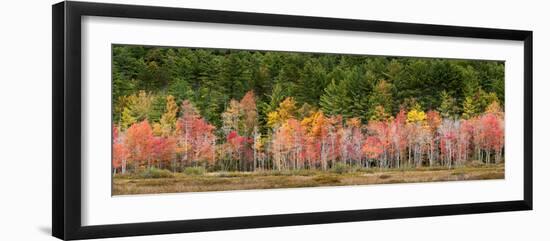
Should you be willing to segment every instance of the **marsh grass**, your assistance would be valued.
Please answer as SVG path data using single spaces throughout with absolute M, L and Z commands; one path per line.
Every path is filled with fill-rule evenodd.
M 207 172 L 203 169 L 189 171 L 181 173 L 172 173 L 165 170 L 169 175 L 158 170 L 148 171 L 147 175 L 142 173 L 134 174 L 116 174 L 113 179 L 113 195 L 160 193 L 194 192 L 239 190 L 285 188 L 357 185 L 401 183 L 435 182 L 446 181 L 504 179 L 504 164 L 477 167 L 465 166 L 451 169 L 438 167 L 434 168 L 417 168 L 385 169 L 381 168 L 357 169 L 351 168 L 345 171 L 330 169 L 326 171 L 304 169 L 300 170 L 282 171 L 271 170 L 251 172 Z M 151 176 L 144 179 L 143 176 Z
M 387 174 L 383 174 L 379 176 L 378 177 L 378 178 L 383 179 L 388 179 L 392 177 L 391 175 Z
M 340 179 L 338 176 L 330 175 L 319 175 L 321 176 L 316 176 L 312 179 L 319 184 L 333 184 L 340 183 Z
M 200 166 L 195 166 L 197 167 L 188 167 L 184 169 L 183 173 L 187 175 L 196 175 L 196 176 L 200 175 L 204 175 L 206 173 L 206 169 L 204 167 Z

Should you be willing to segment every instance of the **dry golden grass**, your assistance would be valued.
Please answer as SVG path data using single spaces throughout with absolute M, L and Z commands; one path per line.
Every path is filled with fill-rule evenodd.
M 236 190 L 284 188 L 333 186 L 360 185 L 375 184 L 402 183 L 434 182 L 447 181 L 499 179 L 504 178 L 504 165 L 474 167 L 462 167 L 450 169 L 440 168 L 396 169 L 365 169 L 353 172 L 340 174 L 332 172 L 310 171 L 306 170 L 294 171 L 269 171 L 252 173 L 248 172 L 225 172 L 207 173 L 203 175 L 189 175 L 177 173 L 172 177 L 166 178 L 143 178 L 138 175 L 134 176 L 128 175 L 116 175 L 113 180 L 113 195 L 143 194 L 162 193 L 195 192 Z

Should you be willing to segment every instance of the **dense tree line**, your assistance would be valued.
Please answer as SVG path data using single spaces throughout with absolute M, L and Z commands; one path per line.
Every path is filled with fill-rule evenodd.
M 157 48 L 130 46 L 113 46 L 113 162 L 115 171 L 125 172 L 140 167 L 158 167 L 179 170 L 187 166 L 202 165 L 214 170 L 292 169 L 311 168 L 327 169 L 338 163 L 368 167 L 391 167 L 431 165 L 462 165 L 467 161 L 475 159 L 488 163 L 501 162 L 504 152 L 504 124 L 502 108 L 504 101 L 504 64 L 500 62 L 320 54 L 176 48 Z

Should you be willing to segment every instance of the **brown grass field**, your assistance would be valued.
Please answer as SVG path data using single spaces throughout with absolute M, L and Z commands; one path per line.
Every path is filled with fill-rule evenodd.
M 216 172 L 194 175 L 179 173 L 170 174 L 170 177 L 158 178 L 144 178 L 138 175 L 115 175 L 113 179 L 112 195 L 148 194 L 165 193 L 197 192 L 262 189 L 308 187 L 361 185 L 376 184 L 406 183 L 475 180 L 504 179 L 504 164 L 486 166 L 468 166 L 449 169 L 445 168 L 386 169 L 371 168 L 342 173 L 305 170 L 293 171 L 236 172 Z

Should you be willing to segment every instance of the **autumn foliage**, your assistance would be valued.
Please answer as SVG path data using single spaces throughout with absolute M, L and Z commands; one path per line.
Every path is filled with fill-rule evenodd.
M 504 116 L 497 103 L 490 104 L 484 113 L 461 118 L 443 117 L 438 111 L 430 110 L 426 112 L 417 104 L 407 109 L 403 107 L 395 116 L 381 115 L 365 123 L 361 118 L 326 114 L 322 110 L 299 108 L 292 97 L 286 97 L 268 113 L 266 120 L 259 120 L 254 91 L 248 91 L 241 100 L 230 100 L 222 116 L 221 127 L 217 128 L 206 120 L 190 100 L 185 100 L 177 107 L 173 97 L 168 96 L 165 111 L 159 122 L 152 123 L 144 116 L 140 122 L 135 118 L 122 118 L 128 122 L 113 127 L 112 149 L 113 153 L 112 166 L 115 173 L 133 171 L 143 168 L 155 167 L 179 171 L 190 166 L 203 166 L 209 170 L 226 170 L 249 171 L 263 170 L 314 169 L 327 170 L 339 163 L 366 168 L 378 167 L 385 168 L 432 166 L 451 167 L 465 165 L 468 161 L 477 160 L 486 164 L 503 162 L 504 152 Z M 145 93 L 141 92 L 142 105 L 149 105 Z M 384 107 L 379 106 L 374 109 L 384 113 Z M 260 129 L 260 121 L 264 121 L 266 129 Z

